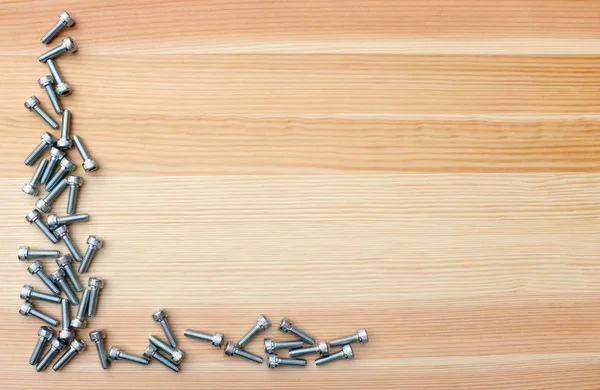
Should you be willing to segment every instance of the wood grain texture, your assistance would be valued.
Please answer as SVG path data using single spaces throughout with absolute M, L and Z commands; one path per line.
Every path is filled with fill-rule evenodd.
M 88 389 L 220 388 L 585 389 L 600 389 L 600 206 L 600 3 L 583 0 L 332 1 L 95 1 L 0 1 L 1 65 L 5 76 L 0 97 L 0 132 L 3 144 L 0 168 L 0 256 L 4 261 L 0 290 L 0 389 L 64 388 L 66 381 L 77 380 Z M 62 101 L 73 113 L 73 132 L 83 137 L 102 169 L 85 177 L 78 210 L 91 213 L 91 222 L 72 227 L 72 237 L 82 249 L 89 233 L 106 240 L 90 271 L 106 280 L 97 316 L 86 330 L 105 328 L 108 343 L 139 355 L 159 328 L 149 317 L 154 310 L 165 307 L 186 355 L 181 374 L 175 374 L 156 363 L 143 367 L 119 361 L 103 372 L 92 345 L 61 372 L 36 373 L 27 363 L 40 323 L 18 316 L 18 292 L 25 282 L 44 289 L 16 258 L 17 246 L 49 247 L 42 234 L 23 220 L 35 201 L 19 190 L 33 172 L 22 163 L 46 127 L 22 105 L 34 93 L 50 108 L 35 80 L 48 72 L 35 58 L 46 49 L 38 40 L 64 8 L 78 20 L 68 32 L 80 46 L 79 53 L 59 59 L 59 67 L 76 92 Z M 367 327 L 371 341 L 355 347 L 356 359 L 316 368 L 267 370 L 181 336 L 185 328 L 222 332 L 235 342 L 262 312 L 276 322 L 285 315 L 319 339 L 329 339 Z M 47 303 L 36 305 L 58 317 L 59 308 Z M 261 354 L 262 335 L 247 348 Z M 65 195 L 57 200 L 54 211 L 64 214 Z M 272 327 L 264 337 L 288 338 Z

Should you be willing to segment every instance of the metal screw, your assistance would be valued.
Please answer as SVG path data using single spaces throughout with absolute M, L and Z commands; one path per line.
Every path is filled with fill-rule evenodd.
M 303 359 L 283 358 L 278 357 L 276 354 L 269 354 L 267 361 L 267 366 L 270 368 L 275 368 L 279 365 L 305 366 L 307 365 L 307 361 Z
M 59 96 L 66 96 L 71 94 L 71 90 L 69 84 L 64 81 L 53 59 L 48 59 L 46 62 L 49 68 L 50 72 L 54 79 L 56 83 L 56 91 Z
M 55 229 L 63 225 L 68 225 L 73 223 L 84 222 L 89 220 L 89 214 L 84 213 L 78 214 L 67 216 L 57 216 L 57 214 L 49 214 L 47 217 L 48 226 L 52 229 Z
M 305 342 L 301 340 L 287 341 L 282 341 L 278 342 L 274 340 L 268 338 L 264 340 L 264 351 L 269 354 L 273 353 L 276 349 L 294 349 L 301 348 Z
M 320 355 L 327 355 L 329 352 L 329 347 L 327 342 L 323 341 L 313 346 L 303 348 L 295 349 L 289 351 L 289 356 L 293 358 L 309 354 L 316 353 Z
M 78 191 L 79 187 L 81 187 L 83 183 L 83 178 L 78 176 L 69 176 L 66 178 L 70 187 L 69 192 L 67 208 L 67 215 L 71 215 L 75 214 L 77 199 Z
M 53 88 L 54 79 L 51 75 L 47 75 L 38 79 L 38 83 L 41 88 L 45 90 L 47 94 L 53 108 L 57 114 L 62 114 L 64 110 L 63 109 L 59 101 L 56 93 Z
M 42 54 L 38 58 L 40 62 L 45 62 L 49 59 L 53 59 L 66 52 L 71 53 L 76 52 L 78 48 L 77 46 L 71 37 L 67 37 L 62 40 L 61 44 L 54 48 Z
M 57 147 L 62 150 L 66 150 L 72 148 L 72 142 L 69 138 L 70 134 L 71 110 L 65 110 L 63 114 L 61 125 L 61 136 L 57 142 Z
M 48 191 L 52 191 L 63 179 L 67 174 L 73 171 L 76 167 L 75 163 L 67 157 L 63 157 L 60 162 L 60 168 L 56 173 L 48 182 L 44 188 Z
M 149 359 L 153 358 L 172 370 L 178 373 L 180 369 L 178 365 L 177 365 L 167 358 L 157 352 L 157 347 L 150 343 L 142 355 L 146 358 Z
M 41 183 L 45 185 L 48 183 L 52 176 L 56 167 L 59 162 L 66 155 L 63 151 L 56 147 L 50 147 L 50 159 L 43 174 L 41 179 Z
M 57 284 L 58 284 L 65 294 L 72 305 L 79 305 L 79 300 L 65 279 L 66 274 L 63 269 L 59 268 L 59 269 L 50 274 L 51 279 Z
M 66 11 L 60 13 L 58 22 L 41 38 L 41 43 L 48 44 L 65 26 L 69 27 L 73 25 L 75 21 Z
M 155 336 L 151 335 L 148 339 L 154 345 L 158 348 L 166 353 L 171 356 L 171 360 L 176 364 L 179 364 L 184 357 L 184 351 L 172 348 L 171 346 L 167 344 L 163 341 Z
M 50 327 L 44 326 L 40 326 L 38 333 L 38 341 L 37 341 L 32 354 L 29 361 L 29 365 L 36 365 L 40 359 L 44 348 L 46 344 L 53 336 L 53 331 Z
M 94 256 L 96 251 L 103 246 L 103 240 L 96 236 L 90 235 L 87 241 L 88 247 L 81 263 L 78 271 L 82 274 L 87 272 Z
M 62 327 L 59 333 L 59 338 L 60 338 L 66 341 L 73 339 L 74 335 L 74 331 L 70 327 L 70 305 L 68 299 L 61 299 L 61 311 Z
M 80 352 L 86 349 L 86 343 L 81 339 L 74 338 L 71 342 L 69 348 L 59 359 L 52 367 L 54 371 L 57 371 L 64 367 L 72 358 Z
M 103 369 L 108 369 L 109 365 L 108 360 L 108 356 L 107 356 L 104 344 L 105 334 L 104 330 L 100 329 L 99 330 L 95 330 L 89 333 L 90 340 L 96 344 L 97 351 L 100 362 Z
M 224 348 L 224 353 L 229 356 L 233 356 L 235 355 L 243 357 L 247 359 L 255 362 L 261 365 L 264 359 L 260 356 L 253 354 L 242 349 L 241 347 L 237 346 L 232 342 L 227 342 L 225 349 Z
M 73 258 L 68 254 L 56 259 L 56 264 L 63 270 L 70 280 L 73 287 L 76 292 L 80 292 L 84 289 L 72 266 Z
M 85 316 L 87 312 L 87 308 L 89 303 L 90 297 L 90 289 L 84 290 L 76 316 L 71 320 L 70 325 L 71 327 L 79 329 L 83 329 L 87 327 L 87 321 L 85 320 Z
M 325 364 L 332 361 L 344 358 L 345 359 L 352 359 L 354 356 L 353 351 L 350 345 L 344 345 L 341 350 L 335 353 L 321 357 L 315 360 L 315 365 L 320 365 Z
M 57 250 L 32 250 L 27 246 L 21 246 L 18 250 L 18 257 L 20 261 L 25 261 L 34 259 L 45 258 L 56 258 L 60 256 L 60 252 Z
M 39 260 L 35 260 L 28 268 L 28 272 L 32 275 L 37 275 L 42 282 L 49 288 L 54 295 L 60 295 L 60 290 L 52 281 L 46 274 L 43 270 L 43 266 Z
M 29 155 L 24 161 L 25 165 L 30 166 L 34 164 L 37 160 L 49 147 L 53 146 L 56 142 L 56 138 L 51 134 L 46 132 L 42 134 L 40 143 Z
M 59 325 L 59 321 L 48 315 L 35 309 L 29 301 L 25 301 L 22 305 L 19 311 L 20 315 L 27 316 L 32 315 L 37 318 L 49 324 L 50 325 L 55 326 Z
M 39 192 L 37 186 L 40 182 L 43 174 L 45 170 L 49 160 L 42 159 L 29 182 L 23 185 L 22 190 L 25 193 L 32 196 L 36 196 Z
M 31 96 L 23 105 L 30 111 L 34 111 L 53 129 L 58 129 L 59 125 L 40 105 L 39 99 L 35 96 Z M 26 164 L 29 165 L 31 164 Z
M 315 344 L 315 340 L 307 334 L 293 326 L 292 322 L 288 318 L 283 318 L 280 323 L 279 330 L 283 333 L 287 333 L 289 332 L 293 334 L 303 340 L 307 343 L 311 345 Z
M 62 298 L 58 296 L 40 292 L 34 291 L 33 287 L 29 285 L 24 285 L 20 293 L 21 299 L 26 300 L 31 300 L 36 299 L 57 304 L 61 303 Z
M 334 339 L 329 342 L 330 346 L 333 347 L 349 344 L 354 342 L 367 343 L 368 341 L 368 337 L 366 329 L 362 328 L 358 330 L 356 334 L 351 335 L 338 338 Z
M 39 372 L 45 370 L 59 352 L 66 348 L 66 342 L 59 338 L 54 338 L 50 344 L 50 348 L 42 358 L 40 362 L 37 365 L 35 370 Z
M 82 256 L 78 249 L 70 237 L 68 233 L 69 233 L 68 227 L 66 225 L 62 225 L 55 229 L 54 233 L 57 238 L 62 239 L 65 244 L 69 250 L 71 254 L 76 261 L 81 262 L 82 260 Z
M 57 243 L 58 239 L 54 235 L 51 230 L 47 227 L 41 219 L 41 213 L 37 210 L 32 210 L 25 218 L 30 224 L 35 223 L 38 227 L 47 237 L 52 243 Z
M 73 141 L 80 155 L 83 160 L 82 166 L 85 172 L 89 172 L 94 171 L 98 169 L 98 165 L 95 159 L 91 158 L 83 143 L 82 139 L 77 135 L 73 137 Z
M 36 207 L 43 212 L 47 212 L 51 209 L 52 203 L 66 188 L 68 186 L 68 182 L 64 178 L 54 187 L 52 191 L 51 191 L 43 198 L 39 198 L 36 203 Z
M 197 339 L 211 342 L 214 347 L 220 348 L 223 344 L 224 338 L 223 334 L 219 333 L 212 335 L 197 331 L 187 329 L 184 332 L 184 336 Z
M 88 316 L 93 317 L 96 313 L 98 300 L 99 290 L 103 288 L 104 284 L 103 278 L 95 277 L 90 277 L 88 280 L 88 285 L 90 289 L 90 297 L 88 307 Z
M 109 359 L 115 361 L 121 359 L 127 360 L 133 362 L 144 365 L 146 365 L 150 362 L 147 358 L 135 355 L 130 354 L 122 351 L 116 346 L 112 346 L 109 352 Z
M 236 346 L 243 347 L 249 343 L 261 330 L 267 330 L 270 326 L 270 322 L 267 317 L 261 314 L 257 319 L 255 324 L 238 342 Z
M 174 335 L 166 319 L 167 315 L 163 308 L 155 312 L 152 316 L 153 320 L 160 323 L 163 329 L 164 333 L 172 347 L 176 347 L 177 343 Z

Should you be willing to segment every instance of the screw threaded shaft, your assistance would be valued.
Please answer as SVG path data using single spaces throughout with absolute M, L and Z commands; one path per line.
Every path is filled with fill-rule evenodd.
M 45 62 L 49 59 L 51 59 L 55 58 L 67 50 L 67 48 L 62 44 L 44 53 L 37 58 L 41 62 Z
M 35 370 L 39 372 L 45 370 L 47 367 L 52 361 L 56 356 L 58 354 L 59 350 L 53 347 L 52 346 L 42 358 L 40 362 L 37 365 Z
M 239 347 L 243 347 L 249 343 L 260 331 L 261 329 L 258 324 L 256 324 L 239 340 L 237 344 Z
M 64 28 L 65 24 L 62 20 L 59 20 L 50 30 L 44 34 L 40 41 L 45 44 L 49 43 L 60 31 Z
M 303 359 L 283 358 L 278 358 L 278 364 L 285 365 L 301 366 L 305 366 L 307 365 L 307 361 Z
M 207 334 L 202 332 L 191 330 L 190 331 L 189 329 L 184 331 L 184 336 L 193 338 L 207 341 L 212 342 L 213 338 L 213 335 Z
M 78 190 L 78 186 L 71 186 L 69 191 L 67 207 L 67 214 L 71 215 L 75 214 L 77 200 Z
M 338 352 L 325 356 L 319 358 L 315 360 L 315 364 L 318 365 L 326 364 L 326 363 L 343 358 L 344 356 L 344 352 L 342 351 L 338 351 Z
M 52 106 L 56 113 L 59 114 L 63 113 L 63 109 L 61 105 L 57 95 L 53 88 L 52 84 L 49 84 L 44 87 L 48 96 Z
M 84 320 L 90 300 L 90 298 L 91 290 L 87 289 L 85 289 L 82 295 L 82 296 L 76 317 L 76 318 L 80 320 Z
M 41 356 L 45 345 L 47 340 L 42 337 L 40 337 L 37 341 L 29 361 L 30 366 L 31 365 L 36 365 L 40 359 Z
M 41 142 L 30 154 L 24 161 L 25 165 L 30 166 L 44 153 L 44 151 L 50 147 L 51 146 L 44 142 Z
M 273 349 L 288 349 L 301 348 L 305 342 L 301 340 L 294 341 L 289 341 L 275 342 L 275 348 Z
M 64 82 L 60 73 L 53 59 L 48 59 L 46 62 L 49 68 L 51 74 L 54 79 L 56 84 L 60 84 L 60 83 Z
M 40 182 L 45 185 L 46 185 L 52 176 L 53 173 L 56 167 L 56 166 L 60 160 L 56 158 L 52 157 L 49 161 L 44 171 Z
M 56 250 L 29 250 L 28 252 L 28 256 L 30 259 L 45 258 L 56 258 L 60 256 L 60 252 Z
M 67 235 L 66 235 L 61 238 L 69 250 L 71 254 L 76 261 L 81 262 L 82 260 L 82 256 L 78 249 L 75 245 L 71 238 Z
M 329 343 L 331 347 L 341 346 L 344 345 L 349 344 L 353 342 L 359 341 L 359 338 L 357 334 L 353 334 L 353 335 L 346 336 L 331 340 Z
M 61 302 L 61 312 L 62 326 L 62 330 L 69 330 L 70 318 L 70 310 L 69 301 L 66 299 L 62 299 Z
M 156 352 L 152 354 L 152 358 L 153 358 L 172 370 L 178 373 L 180 369 L 179 366 L 174 363 L 170 360 L 159 353 L 157 352 Z
M 105 348 L 104 343 L 102 340 L 96 342 L 96 346 L 99 359 L 101 363 L 102 368 L 107 370 L 109 366 L 108 359 Z
M 85 213 L 80 213 L 82 214 L 77 214 L 60 217 L 57 217 L 57 223 L 60 225 L 65 225 L 75 223 L 88 221 L 89 219 L 89 214 Z
M 34 187 L 38 185 L 39 184 L 44 173 L 47 165 L 48 164 L 48 160 L 44 159 L 42 159 L 38 165 L 29 183 L 30 185 Z
M 89 317 L 93 317 L 96 314 L 99 289 L 96 288 L 88 290 L 90 291 L 88 304 L 87 309 L 87 313 Z
M 97 248 L 96 246 L 90 245 L 89 245 L 84 256 L 79 268 L 79 273 L 86 273 L 88 270 L 94 255 Z
M 58 240 L 51 230 L 44 223 L 41 219 L 38 219 L 34 221 L 36 225 L 46 236 L 52 243 L 56 243 L 59 241 Z
M 173 355 L 175 351 L 171 346 L 160 339 L 157 337 L 153 335 L 149 336 L 149 341 L 155 346 L 170 355 Z
M 57 326 L 61 323 L 59 321 L 48 315 L 35 309 L 36 308 L 31 308 L 30 312 L 28 313 L 43 321 L 53 326 Z
M 72 266 L 69 264 L 70 265 L 64 267 L 63 269 L 71 282 L 73 288 L 76 292 L 80 292 L 83 291 L 83 287 Z
M 90 157 L 83 143 L 83 142 L 79 136 L 75 135 L 73 138 L 73 142 L 75 145 L 79 153 L 84 161 L 90 159 Z
M 55 295 L 59 295 L 60 294 L 60 290 L 45 273 L 45 272 L 41 270 L 36 273 L 39 278 Z
M 174 335 L 167 321 L 163 319 L 163 320 L 160 321 L 160 324 L 167 339 L 169 343 L 172 347 L 176 347 L 177 343 Z
M 144 365 L 146 365 L 150 362 L 146 358 L 131 354 L 124 352 L 120 351 L 118 357 L 120 359 L 122 359 L 137 363 Z
M 76 349 L 70 348 L 59 358 L 59 360 L 53 365 L 52 370 L 57 371 L 64 367 L 77 353 Z
M 36 299 L 57 304 L 62 302 L 62 298 L 58 297 L 60 296 L 48 294 L 40 292 L 32 291 L 30 295 L 30 299 Z
M 58 129 L 59 126 L 57 122 L 42 108 L 38 105 L 34 107 L 33 106 L 33 110 L 50 126 L 54 129 Z
M 64 278 L 62 279 L 57 280 L 57 283 L 63 291 L 72 305 L 76 305 L 79 304 L 79 300 L 77 296 L 75 294 Z
M 262 364 L 263 360 L 263 358 L 262 357 L 246 351 L 240 348 L 236 348 L 234 353 L 237 355 L 260 364 Z
M 293 334 L 302 340 L 311 345 L 315 344 L 315 340 L 310 336 L 304 332 L 292 326 L 290 330 L 289 328 L 289 332 Z

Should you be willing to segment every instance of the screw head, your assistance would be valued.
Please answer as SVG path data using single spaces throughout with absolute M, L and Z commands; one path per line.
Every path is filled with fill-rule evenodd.
M 56 91 L 59 96 L 66 96 L 70 95 L 72 91 L 71 90 L 69 84 L 65 82 L 61 82 L 56 85 Z
M 273 353 L 269 354 L 267 361 L 267 366 L 270 368 L 276 368 L 278 365 L 278 356 L 275 354 L 271 354 Z
M 42 134 L 41 139 L 43 142 L 50 146 L 54 145 L 56 143 L 56 139 L 53 135 L 48 132 L 46 132 Z
M 362 328 L 357 331 L 357 336 L 359 340 L 360 343 L 364 343 L 368 342 L 368 337 L 366 329 Z
M 70 329 L 61 329 L 59 332 L 59 338 L 66 341 L 70 340 L 74 338 L 74 331 L 69 328 Z
M 47 326 L 42 326 L 39 328 L 38 335 L 38 336 L 43 338 L 46 340 L 50 340 L 53 336 L 53 329 Z
M 83 178 L 78 176 L 67 176 L 67 181 L 70 186 L 75 186 L 79 187 L 82 186 L 83 182 Z
M 62 238 L 67 235 L 68 235 L 69 231 L 67 226 L 65 225 L 61 225 L 63 226 L 60 226 L 54 230 L 54 233 L 57 238 Z
M 56 259 L 56 263 L 61 269 L 69 266 L 73 261 L 73 259 L 70 254 L 66 254 Z
M 20 246 L 18 250 L 18 259 L 22 261 L 26 261 L 28 259 L 28 255 L 29 247 L 27 246 Z
M 70 325 L 71 327 L 79 329 L 83 329 L 87 327 L 87 322 L 85 319 L 81 320 L 76 317 L 72 319 Z
M 157 322 L 159 322 L 167 318 L 167 315 L 164 309 L 159 309 L 161 310 L 158 310 L 154 313 L 152 315 L 153 320 Z
M 224 338 L 223 334 L 217 333 L 213 335 L 212 344 L 213 346 L 221 348 L 220 347 L 222 346 L 224 339 Z
M 71 342 L 69 346 L 78 352 L 80 352 L 86 349 L 86 345 L 83 339 L 74 338 Z
M 265 330 L 270 327 L 270 322 L 267 317 L 261 314 L 257 319 L 256 322 L 259 327 L 263 330 Z
M 224 353 L 229 356 L 233 356 L 235 354 L 235 350 L 236 348 L 234 343 L 230 341 L 229 342 L 228 341 L 224 350 Z
M 317 344 L 318 352 L 320 355 L 324 355 L 329 354 L 329 347 L 327 342 L 326 341 L 322 341 Z
M 103 288 L 104 284 L 104 280 L 98 277 L 90 277 L 88 280 L 88 286 L 90 287 L 94 287 L 98 289 L 99 289 Z
M 98 165 L 95 159 L 89 158 L 91 159 L 87 159 L 83 162 L 82 166 L 85 172 L 90 172 L 95 171 L 98 169 Z
M 143 353 L 143 356 L 149 359 L 152 358 L 152 357 L 157 350 L 157 347 L 150 343 Z
M 20 293 L 21 300 L 22 299 L 27 300 L 29 299 L 31 294 L 33 291 L 33 287 L 29 285 L 24 285 Z
M 342 351 L 345 359 L 352 359 L 354 356 L 353 351 L 350 345 L 348 344 L 347 344 L 342 347 Z
M 51 347 L 59 351 L 61 351 L 66 347 L 66 343 L 64 339 L 58 338 L 54 338 L 51 343 Z
M 73 161 L 67 157 L 64 157 L 60 162 L 61 168 L 68 172 L 72 172 L 75 169 L 76 165 Z
M 54 83 L 54 79 L 51 75 L 47 75 L 38 79 L 38 83 L 41 88 L 45 88 L 48 85 L 50 85 Z
M 40 210 L 44 212 L 48 212 L 51 208 L 51 205 L 47 203 L 44 199 L 41 198 L 36 201 L 36 207 Z
M 272 353 L 275 349 L 275 342 L 271 339 L 267 339 L 269 338 L 265 339 L 264 340 L 264 351 L 269 354 Z
M 65 155 L 65 153 L 60 149 L 56 147 L 52 147 L 51 149 L 50 147 L 50 154 L 51 158 L 58 160 L 62 159 Z
M 22 305 L 19 311 L 20 314 L 25 316 L 29 315 L 30 310 L 34 307 L 33 306 L 29 301 L 25 301 Z
M 88 237 L 87 244 L 95 247 L 98 249 L 100 249 L 103 245 L 103 240 L 100 238 L 96 236 L 91 235 Z
M 47 223 L 49 228 L 52 229 L 56 229 L 58 226 L 58 218 L 56 214 L 49 214 L 47 217 Z
M 72 142 L 70 139 L 66 138 L 61 138 L 57 140 L 56 144 L 57 148 L 59 148 L 62 150 L 67 150 L 71 148 L 72 146 Z
M 25 193 L 32 196 L 36 196 L 39 192 L 37 188 L 28 183 L 27 183 L 23 185 L 22 190 Z
M 53 272 L 49 275 L 52 281 L 57 282 L 63 279 L 64 279 L 65 275 L 64 269 L 60 268 L 59 269 Z
M 280 331 L 284 333 L 287 333 L 292 327 L 292 323 L 289 319 L 285 318 L 283 318 L 280 323 L 279 328 Z
M 176 364 L 179 364 L 184 357 L 184 351 L 180 350 L 175 350 L 171 357 L 172 361 Z
M 96 330 L 95 330 L 89 333 L 90 340 L 93 342 L 97 342 L 102 340 L 105 339 L 105 334 L 104 330 L 100 329 Z
M 74 41 L 71 37 L 67 37 L 62 40 L 62 44 L 65 48 L 67 52 L 71 53 L 76 52 L 78 48 Z
M 116 346 L 112 346 L 110 350 L 108 355 L 109 359 L 114 361 L 117 360 L 120 353 L 120 349 Z
M 38 98 L 35 96 L 31 96 L 29 99 L 28 98 L 24 104 L 27 109 L 31 111 L 35 107 L 40 103 Z
M 36 260 L 27 268 L 28 272 L 32 275 L 36 274 L 44 268 L 39 260 Z
M 64 11 L 59 15 L 59 19 L 69 27 L 73 25 L 75 21 L 74 20 L 71 16 L 70 14 L 65 11 Z
M 30 223 L 32 223 L 34 222 L 42 216 L 38 210 L 33 210 L 26 216 L 26 220 Z

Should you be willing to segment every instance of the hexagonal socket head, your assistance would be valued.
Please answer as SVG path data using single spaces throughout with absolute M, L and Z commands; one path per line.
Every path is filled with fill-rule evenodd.
M 233 342 L 229 341 L 230 342 L 227 342 L 224 352 L 226 355 L 231 356 L 235 355 L 236 346 L 235 345 Z
M 151 359 L 154 354 L 157 350 L 157 347 L 150 343 L 148 347 L 145 350 L 143 354 L 144 357 L 148 359 Z
M 27 300 L 30 298 L 31 294 L 33 291 L 33 287 L 29 285 L 24 285 L 20 293 L 20 295 L 21 299 L 26 300 Z
M 264 351 L 269 354 L 273 353 L 274 349 L 275 351 L 276 344 L 274 340 L 270 339 L 266 338 L 268 339 L 264 339 Z
M 260 329 L 265 330 L 269 328 L 270 326 L 270 322 L 267 317 L 261 314 L 257 319 L 256 322 Z
M 74 20 L 70 14 L 65 11 L 63 11 L 59 16 L 59 18 L 65 25 L 69 27 L 73 25 L 75 21 Z
M 75 351 L 80 352 L 86 349 L 86 345 L 84 341 L 85 340 L 75 338 L 71 341 L 70 346 L 70 347 L 74 349 Z
M 82 166 L 85 172 L 89 172 L 96 171 L 98 168 L 98 164 L 96 160 L 91 158 L 90 159 L 86 159 L 83 163 Z
M 27 246 L 20 246 L 18 250 L 18 259 L 22 261 L 24 261 L 28 260 L 29 256 L 29 249 L 31 249 Z
M 95 247 L 98 249 L 100 249 L 103 245 L 103 240 L 100 238 L 96 236 L 91 235 L 88 237 L 87 244 Z
M 275 354 L 271 354 L 273 353 L 269 354 L 267 361 L 267 366 L 270 368 L 276 368 L 278 365 L 278 356 Z
M 56 144 L 57 148 L 59 148 L 62 150 L 66 150 L 71 148 L 72 146 L 72 141 L 66 138 L 62 138 L 61 136 L 61 138 L 57 140 Z
M 49 275 L 51 279 L 53 282 L 57 282 L 64 279 L 65 275 L 64 269 L 60 268 L 59 269 L 53 272 Z
M 120 350 L 117 346 L 112 346 L 109 352 L 108 357 L 109 359 L 114 361 L 118 359 L 119 358 Z
M 63 157 L 65 158 L 61 159 L 60 164 L 61 168 L 68 172 L 72 172 L 76 167 L 76 165 L 72 160 L 67 157 Z
M 54 233 L 57 238 L 61 239 L 69 233 L 68 227 L 65 225 L 61 225 L 63 226 L 60 226 L 54 230 Z
M 69 265 L 73 263 L 73 259 L 70 254 L 66 254 L 56 259 L 56 264 L 62 269 L 69 266 Z
M 185 355 L 184 351 L 180 350 L 175 350 L 173 354 L 171 355 L 171 359 L 175 364 L 179 364 L 183 359 Z
M 279 328 L 280 331 L 284 333 L 286 333 L 290 330 L 291 330 L 293 326 L 292 322 L 288 319 L 287 318 L 283 318 L 280 323 Z
M 324 355 L 329 354 L 329 346 L 327 342 L 325 341 L 321 341 L 315 346 L 318 348 L 318 352 L 320 355 Z
M 88 280 L 88 286 L 92 288 L 100 289 L 103 288 L 104 284 L 104 280 L 98 277 L 90 277 Z
M 72 38 L 71 37 L 67 37 L 62 40 L 62 44 L 65 48 L 67 52 L 71 53 L 76 52 L 78 48 L 76 44 Z
M 27 109 L 31 111 L 40 103 L 39 99 L 35 96 L 30 96 L 32 97 L 28 98 L 24 104 L 24 105 Z
M 95 330 L 89 333 L 90 340 L 93 342 L 97 342 L 105 339 L 105 334 L 104 330 L 100 329 L 99 330 Z
M 62 83 L 58 83 L 55 88 L 56 91 L 59 96 L 66 96 L 70 95 L 72 91 L 71 90 L 69 84 L 65 82 L 60 82 Z
M 47 215 L 47 223 L 48 227 L 52 230 L 54 230 L 59 227 L 58 224 L 58 218 L 57 214 L 51 214 Z
M 44 212 L 48 212 L 51 208 L 51 204 L 50 204 L 43 199 L 41 198 L 36 201 L 36 207 L 40 210 Z
M 362 328 L 357 331 L 357 336 L 360 343 L 364 343 L 368 342 L 368 337 L 366 329 Z
M 219 348 L 223 345 L 224 339 L 224 338 L 223 334 L 217 333 L 213 335 L 212 341 L 212 345 Z
M 47 132 L 46 132 L 42 134 L 41 139 L 43 142 L 50 146 L 55 145 L 57 140 L 51 133 Z
M 41 337 L 45 339 L 45 340 L 49 340 L 54 336 L 52 328 L 51 328 L 47 326 L 41 326 L 39 329 L 38 333 L 38 337 Z
M 19 312 L 20 314 L 25 316 L 29 315 L 30 312 L 33 307 L 33 306 L 30 302 L 26 301 L 27 302 L 24 302 L 19 310 Z
M 52 147 L 50 150 L 50 156 L 55 159 L 60 160 L 65 156 L 65 153 L 63 151 L 56 147 Z
M 350 345 L 346 344 L 347 345 L 342 346 L 342 351 L 345 359 L 351 359 L 354 357 L 353 350 Z
M 44 268 L 39 260 L 36 260 L 27 268 L 28 272 L 32 275 L 36 274 Z
M 153 320 L 157 322 L 159 322 L 167 318 L 167 315 L 164 309 L 159 309 L 161 310 L 158 310 L 154 313 L 152 315 Z
M 45 88 L 48 85 L 50 85 L 54 83 L 54 79 L 51 75 L 47 75 L 38 79 L 38 83 L 41 88 Z
M 83 329 L 87 327 L 87 322 L 85 319 L 81 320 L 76 317 L 72 319 L 70 325 L 71 327 L 79 329 Z
M 64 339 L 58 338 L 54 338 L 51 343 L 51 347 L 59 351 L 61 351 L 66 347 L 66 343 Z
M 39 191 L 37 188 L 28 183 L 27 183 L 23 185 L 22 190 L 25 193 L 29 195 L 34 196 L 38 195 Z
M 82 186 L 83 182 L 83 178 L 78 176 L 69 176 L 66 178 L 69 185 L 70 186 L 75 186 L 79 187 Z
M 61 329 L 59 332 L 59 338 L 66 341 L 70 340 L 74 338 L 74 331 L 69 328 L 70 329 Z

